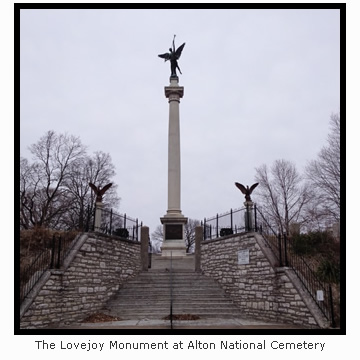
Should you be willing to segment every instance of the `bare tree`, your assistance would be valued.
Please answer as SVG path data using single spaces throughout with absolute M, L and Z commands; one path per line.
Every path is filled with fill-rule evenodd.
M 332 114 L 330 120 L 330 132 L 328 136 L 327 145 L 322 148 L 318 155 L 317 159 L 310 162 L 306 168 L 306 176 L 310 183 L 314 191 L 314 203 L 312 207 L 313 211 L 316 212 L 316 217 L 321 219 L 326 222 L 328 221 L 339 222 L 340 220 L 340 113 L 336 114 Z
M 89 187 L 89 181 L 103 187 L 115 174 L 115 168 L 111 161 L 110 155 L 102 152 L 97 152 L 92 156 L 88 156 L 79 138 L 65 134 L 58 135 L 53 131 L 48 131 L 37 143 L 30 146 L 30 150 L 34 157 L 31 165 L 28 160 L 20 158 L 20 227 L 26 229 L 36 226 L 44 226 L 52 228 L 71 229 L 84 229 L 84 225 L 89 222 L 90 216 L 94 211 L 95 196 Z M 120 200 L 116 193 L 116 183 L 106 194 L 104 202 L 105 207 L 116 207 Z
M 187 253 L 193 252 L 194 248 L 195 240 L 195 228 L 200 225 L 200 220 L 190 219 L 190 217 L 184 227 L 185 238 L 186 250 Z
M 91 157 L 86 155 L 80 158 L 72 164 L 70 175 L 64 184 L 73 199 L 72 206 L 68 212 L 66 220 L 69 227 L 84 229 L 85 224 L 89 222 L 91 214 L 93 214 L 95 203 L 95 195 L 89 186 L 90 182 L 102 187 L 110 182 L 115 175 L 115 168 L 112 162 L 110 155 L 99 151 Z M 104 202 L 105 208 L 116 208 L 121 200 L 117 195 L 117 185 L 113 184 L 104 197 Z
M 41 209 L 39 209 L 40 197 L 41 193 L 39 189 L 39 184 L 41 179 L 39 166 L 35 164 L 30 165 L 27 159 L 23 158 L 20 158 L 20 226 L 25 229 L 35 226 L 39 223 L 40 217 Z
M 309 202 L 310 198 L 308 187 L 303 185 L 303 179 L 298 173 L 294 164 L 285 160 L 277 160 L 272 166 L 269 173 L 267 166 L 263 165 L 256 169 L 256 181 L 259 182 L 259 191 L 256 195 L 260 197 L 262 211 L 267 217 L 270 223 L 276 226 L 279 232 L 289 234 L 290 230 L 290 224 L 294 222 L 304 222 L 303 214 L 304 206 Z
M 163 232 L 163 225 L 158 225 L 155 230 L 155 231 L 151 233 L 151 241 L 153 252 L 160 252 L 162 242 L 163 242 L 164 235 Z
M 37 143 L 30 146 L 30 150 L 34 157 L 35 163 L 29 165 L 26 161 L 22 160 L 21 164 L 21 206 L 22 222 L 27 226 L 40 226 L 57 227 L 61 216 L 67 209 L 69 205 L 69 198 L 63 185 L 70 175 L 70 170 L 73 163 L 75 161 L 84 154 L 85 148 L 82 144 L 79 138 L 65 134 L 58 135 L 53 131 L 48 131 Z

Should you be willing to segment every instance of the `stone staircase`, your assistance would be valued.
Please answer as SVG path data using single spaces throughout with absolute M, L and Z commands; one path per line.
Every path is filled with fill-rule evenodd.
M 177 259 L 173 259 L 170 266 L 170 259 L 152 255 L 152 268 L 147 272 L 143 272 L 138 276 L 125 284 L 118 292 L 115 297 L 108 302 L 102 312 L 108 315 L 115 316 L 123 320 L 163 319 L 170 314 L 170 279 L 171 275 L 170 268 L 171 264 L 173 269 L 172 276 L 173 315 L 193 315 L 197 316 L 201 319 L 210 318 L 230 318 L 241 315 L 239 311 L 216 282 L 212 279 L 194 271 L 194 259 L 190 254 L 185 258 Z

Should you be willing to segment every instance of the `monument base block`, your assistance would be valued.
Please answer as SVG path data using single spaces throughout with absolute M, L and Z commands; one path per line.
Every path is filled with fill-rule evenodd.
M 184 226 L 187 222 L 188 219 L 180 214 L 181 215 L 174 216 L 174 214 L 168 214 L 160 219 L 164 227 L 164 235 L 163 244 L 161 248 L 161 252 L 162 256 L 169 257 L 173 257 L 186 256 L 186 246 L 184 238 Z
M 186 257 L 186 248 L 185 244 L 183 240 L 170 240 L 166 241 L 165 239 L 161 248 L 161 255 L 164 257 Z

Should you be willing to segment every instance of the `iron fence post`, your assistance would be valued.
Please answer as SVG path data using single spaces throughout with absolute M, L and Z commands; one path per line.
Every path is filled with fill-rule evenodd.
M 256 204 L 254 204 L 254 220 L 255 232 L 256 232 L 258 231 L 257 226 L 257 213 Z
M 138 228 L 139 230 L 138 221 L 138 217 L 136 220 L 136 241 L 138 241 Z
M 282 253 L 281 249 L 282 251 L 281 246 L 281 235 L 282 234 L 278 233 L 278 241 L 279 257 L 280 267 L 282 267 Z
M 152 244 L 149 236 L 148 239 L 148 268 L 151 268 L 152 254 Z
M 143 223 L 141 220 L 140 225 L 138 225 L 137 230 L 138 228 L 137 233 L 137 241 L 139 241 L 139 226 L 140 228 L 140 232 L 143 225 Z M 138 218 L 137 220 L 137 225 L 138 223 Z
M 284 240 L 284 252 L 285 262 L 285 266 L 288 266 L 288 262 L 287 249 L 287 236 L 285 232 L 283 236 Z
M 203 238 L 204 242 L 206 239 L 206 218 L 204 218 L 204 222 L 203 227 L 204 225 Z
M 233 230 L 233 211 L 234 210 L 230 209 L 230 213 L 231 219 L 230 218 L 231 224 L 231 230 Z
M 96 215 L 95 217 L 96 213 L 96 204 L 95 202 L 93 217 L 93 231 L 96 231 L 95 226 L 95 219 Z
M 330 283 L 329 286 L 329 297 L 330 303 L 331 319 L 331 327 L 335 328 L 334 327 L 336 326 L 334 314 L 334 308 L 333 304 L 332 289 Z
M 172 260 L 172 252 L 169 254 L 171 255 L 170 260 L 170 319 L 171 329 L 173 329 L 173 277 Z
M 55 235 L 53 235 L 52 241 L 51 256 L 50 268 L 53 268 L 54 267 L 54 263 L 55 249 Z
M 110 226 L 109 233 L 111 236 L 112 232 L 112 218 L 113 212 L 111 207 L 110 212 L 110 223 L 109 228 Z
M 61 257 L 61 252 L 62 242 L 61 235 L 58 240 L 58 252 L 57 261 L 56 268 L 58 269 L 60 267 Z
M 216 237 L 218 238 L 219 237 L 218 228 L 218 223 L 219 217 L 217 213 L 216 218 Z

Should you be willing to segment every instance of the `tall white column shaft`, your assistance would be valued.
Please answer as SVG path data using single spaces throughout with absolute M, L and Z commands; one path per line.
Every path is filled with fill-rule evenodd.
M 181 214 L 181 169 L 180 146 L 180 124 L 179 107 L 180 99 L 183 95 L 183 87 L 179 87 L 176 82 L 172 82 L 170 86 L 165 88 L 165 94 L 169 101 L 169 131 L 168 154 L 168 214 Z
M 168 99 L 169 103 L 169 122 L 168 155 L 168 207 L 166 215 L 160 219 L 164 227 L 164 240 L 161 248 L 162 256 L 169 257 L 175 256 L 179 257 L 186 256 L 186 247 L 184 237 L 184 226 L 187 222 L 187 218 L 182 215 L 181 210 L 181 174 L 180 151 L 180 125 L 179 106 L 180 100 L 183 96 L 184 88 L 178 85 L 178 78 L 170 78 L 170 86 L 165 87 L 165 95 Z

